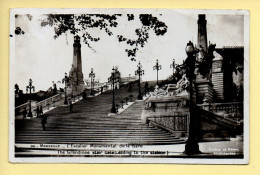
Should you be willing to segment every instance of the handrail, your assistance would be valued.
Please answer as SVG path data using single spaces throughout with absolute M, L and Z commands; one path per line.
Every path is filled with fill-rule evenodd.
M 24 106 L 30 105 L 29 104 L 29 102 L 27 102 L 25 103 L 20 105 L 16 107 L 15 108 L 15 109 L 22 108 Z
M 48 105 L 50 105 L 55 102 L 54 101 L 53 99 L 58 100 L 62 99 L 61 98 L 61 94 L 59 92 L 59 94 L 52 96 L 46 99 L 36 103 L 36 106 L 44 105 L 42 106 L 45 107 Z M 23 104 L 16 107 L 15 108 L 15 114 L 18 115 L 22 113 L 22 109 L 25 107 L 29 108 L 27 107 L 29 107 L 30 102 L 27 102 Z M 33 107 L 35 108 L 31 108 L 32 112 L 33 111 L 37 108 Z M 29 109 L 27 109 L 28 112 Z
M 52 96 L 46 99 L 39 102 L 37 102 L 37 106 L 38 106 L 44 103 L 47 104 L 45 103 L 51 100 L 52 103 L 54 98 L 55 100 L 56 98 L 61 96 L 61 94 L 57 94 L 57 95 Z M 46 105 L 45 104 L 45 106 L 46 106 Z
M 243 102 L 228 102 L 226 103 L 211 103 L 201 104 L 197 104 L 197 106 L 204 106 L 213 105 L 211 106 L 220 105 L 228 105 L 239 104 L 243 104 Z
M 189 128 L 188 130 L 189 124 L 189 120 L 188 115 L 172 115 L 170 116 L 153 116 L 147 117 L 147 124 L 151 123 L 151 122 L 155 124 L 157 126 L 164 129 L 171 131 L 183 131 L 188 132 Z M 170 119 L 171 118 L 173 119 Z
M 243 103 L 241 102 L 230 102 L 228 103 L 214 103 L 202 104 L 198 104 L 196 105 L 200 108 L 211 112 L 220 114 L 223 113 L 223 115 L 230 115 L 239 116 L 243 114 Z

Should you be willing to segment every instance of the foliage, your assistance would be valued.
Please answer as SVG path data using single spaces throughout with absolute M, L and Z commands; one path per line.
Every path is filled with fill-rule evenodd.
M 126 51 L 128 55 L 128 57 L 131 57 L 131 61 L 135 61 L 136 54 L 140 47 L 144 47 L 145 43 L 147 43 L 149 38 L 149 31 L 151 30 L 155 31 L 154 32 L 157 36 L 162 35 L 164 35 L 167 31 L 167 27 L 165 23 L 158 20 L 158 18 L 154 17 L 150 14 L 140 14 L 139 17 L 141 24 L 142 22 L 142 27 L 135 30 L 135 34 L 136 34 L 138 38 L 134 40 L 133 39 L 129 39 L 123 36 L 123 35 L 117 35 L 119 42 L 125 42 L 129 45 L 133 47 L 132 49 L 125 49 L 125 53 Z M 129 21 L 129 16 L 128 19 Z
M 90 42 L 97 42 L 101 39 L 97 36 L 93 36 L 87 31 L 90 29 L 98 29 L 104 31 L 109 36 L 113 36 L 112 28 L 116 28 L 118 25 L 118 18 L 123 15 L 119 14 L 115 14 L 111 15 L 107 14 L 81 14 L 77 15 L 71 14 L 48 14 L 46 19 L 42 20 L 41 26 L 49 26 L 53 27 L 55 32 L 54 39 L 56 39 L 63 34 L 68 35 L 66 34 L 78 35 L 82 32 L 82 37 L 85 44 L 93 50 L 95 50 L 91 47 Z M 157 17 L 154 17 L 150 14 L 140 14 L 139 19 L 143 27 L 135 29 L 135 33 L 138 39 L 131 39 L 127 38 L 122 35 L 117 35 L 118 41 L 121 42 L 126 42 L 129 46 L 134 48 L 128 49 L 124 49 L 130 59 L 135 61 L 136 54 L 140 47 L 144 47 L 145 43 L 147 43 L 149 38 L 149 31 L 152 29 L 157 36 L 164 35 L 167 31 L 167 27 L 165 23 L 160 21 Z M 135 20 L 135 16 L 132 14 L 127 14 L 127 20 L 131 21 Z
M 118 23 L 116 21 L 118 16 L 122 16 L 119 14 L 110 15 L 102 14 L 82 14 L 78 15 L 70 14 L 48 14 L 46 19 L 42 20 L 41 25 L 41 26 L 45 26 L 50 25 L 48 26 L 54 27 L 55 34 L 54 35 L 54 39 L 56 39 L 63 34 L 67 35 L 68 33 L 74 35 L 78 35 L 81 31 L 82 35 L 83 41 L 87 46 L 93 50 L 95 50 L 91 47 L 90 42 L 96 42 L 100 40 L 100 38 L 91 36 L 91 35 L 88 31 L 88 29 L 95 28 L 105 31 L 109 36 L 113 35 L 113 34 L 110 29 L 110 28 L 117 27 Z

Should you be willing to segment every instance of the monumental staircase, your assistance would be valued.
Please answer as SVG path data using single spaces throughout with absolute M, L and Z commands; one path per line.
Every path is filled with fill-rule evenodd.
M 141 113 L 145 105 L 145 101 L 137 101 L 124 111 L 118 115 L 108 116 L 108 113 L 110 113 L 112 101 L 112 91 L 107 91 L 103 94 L 95 97 L 89 97 L 85 100 L 78 101 L 73 106 L 73 112 L 70 114 L 68 106 L 59 106 L 45 114 L 48 116 L 45 132 L 43 131 L 41 123 L 41 118 L 36 118 L 28 120 L 16 120 L 15 127 L 16 131 L 15 138 L 15 144 L 93 144 L 109 144 L 113 143 L 118 144 L 129 144 L 152 145 L 178 144 L 186 142 L 184 140 L 174 136 L 171 133 L 143 124 L 141 120 Z M 135 101 L 138 94 L 138 86 L 134 85 L 131 93 L 129 92 L 127 87 L 116 90 L 115 93 L 116 103 L 118 103 L 126 97 L 132 94 Z

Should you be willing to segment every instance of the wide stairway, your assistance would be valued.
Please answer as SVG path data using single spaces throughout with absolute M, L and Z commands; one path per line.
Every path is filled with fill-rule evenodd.
M 35 144 L 65 144 L 70 143 L 74 144 L 78 143 L 85 144 L 109 144 L 113 143 L 122 144 L 160 145 L 184 143 L 184 140 L 177 138 L 166 132 L 161 130 L 155 129 L 141 123 L 141 112 L 144 107 L 145 103 L 144 101 L 137 101 L 122 113 L 114 116 L 108 116 L 108 113 L 110 113 L 112 100 L 112 91 L 108 91 L 103 94 L 95 97 L 89 97 L 85 100 L 81 100 L 73 105 L 73 113 L 69 113 L 69 107 L 63 106 L 58 107 L 47 113 L 48 118 L 46 125 L 46 131 L 43 131 L 40 118 L 36 118 L 28 120 L 16 120 L 15 144 L 20 144 L 26 143 Z M 131 94 L 136 98 L 137 94 L 137 86 L 134 86 L 132 92 L 128 92 L 126 87 L 116 91 L 116 104 Z

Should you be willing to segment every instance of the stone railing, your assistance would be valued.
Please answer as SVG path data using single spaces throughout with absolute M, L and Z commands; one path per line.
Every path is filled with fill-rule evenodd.
M 26 107 L 27 111 L 28 114 L 29 110 L 29 107 L 30 103 L 28 102 L 26 103 L 25 103 L 16 107 L 15 108 L 15 115 L 19 115 L 22 114 L 23 111 Z
M 182 97 L 164 97 L 158 96 L 160 97 L 155 97 L 151 96 L 146 102 L 146 106 L 142 111 L 142 122 L 151 126 L 165 130 L 172 133 L 174 135 L 180 137 L 186 137 L 189 129 L 188 127 L 189 119 L 189 109 L 187 103 L 187 99 Z
M 231 118 L 225 117 L 218 115 L 215 114 L 209 111 L 208 111 L 201 109 L 200 112 L 200 119 L 206 121 L 211 121 L 209 122 L 214 123 L 223 129 L 220 130 L 224 130 L 228 129 L 228 130 L 233 132 L 242 133 L 243 125 L 243 121 L 238 121 Z M 206 127 L 204 124 L 204 127 L 208 128 L 205 130 L 209 130 L 209 125 L 208 123 Z M 216 128 L 214 127 L 213 127 L 214 129 Z
M 33 115 L 36 115 L 36 110 L 37 106 L 42 106 L 43 108 L 43 110 L 50 108 L 52 106 L 53 106 L 57 105 L 57 101 L 58 103 L 62 98 L 61 99 L 61 94 L 56 94 L 58 95 L 55 95 L 44 100 L 36 103 L 37 104 L 33 104 L 36 102 L 31 102 L 32 104 L 31 103 L 31 108 Z M 30 102 L 28 102 L 26 103 L 16 107 L 15 110 L 15 115 L 18 116 L 16 115 L 21 115 L 25 107 L 27 110 L 27 114 L 29 111 Z
M 56 94 L 58 95 L 55 95 L 51 97 L 37 103 L 38 106 L 43 106 L 44 107 L 48 105 L 49 104 L 51 104 L 60 100 L 61 99 L 61 95 L 60 94 Z
M 198 104 L 197 106 L 201 108 L 202 109 L 209 111 L 222 116 L 226 116 L 239 117 L 243 116 L 243 103 L 241 102 L 232 102 L 230 103 L 214 103 Z
M 162 129 L 172 132 L 172 133 L 177 132 L 184 132 L 184 133 L 188 132 L 189 120 L 188 115 L 182 115 L 184 116 L 177 115 L 179 116 L 166 116 L 148 117 L 147 120 L 147 124 L 151 125 L 151 124 Z
M 133 81 L 137 81 L 138 80 L 138 76 L 131 76 L 127 77 L 121 77 L 120 81 L 122 82 L 120 83 L 128 83 Z

